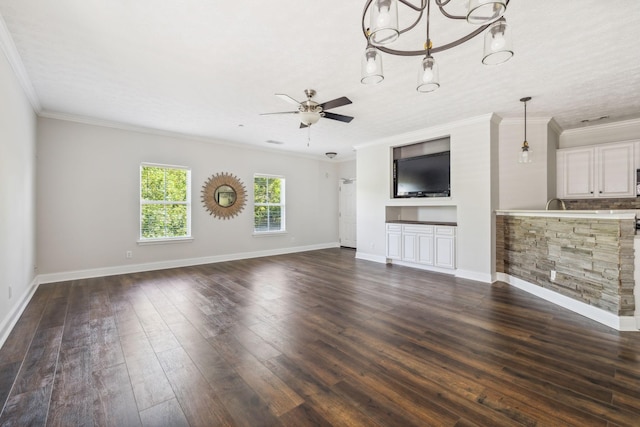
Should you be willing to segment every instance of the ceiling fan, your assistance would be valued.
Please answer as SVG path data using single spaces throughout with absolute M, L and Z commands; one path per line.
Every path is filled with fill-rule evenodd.
M 308 127 L 318 122 L 321 117 L 348 123 L 353 119 L 353 117 L 329 112 L 327 110 L 350 104 L 353 102 L 346 97 L 342 97 L 323 103 L 318 103 L 312 100 L 316 93 L 314 89 L 305 89 L 305 93 L 307 97 L 306 101 L 300 102 L 285 94 L 275 94 L 280 98 L 288 102 L 298 106 L 298 110 L 294 111 L 266 113 L 260 115 L 284 114 L 299 114 L 301 123 L 300 128 Z

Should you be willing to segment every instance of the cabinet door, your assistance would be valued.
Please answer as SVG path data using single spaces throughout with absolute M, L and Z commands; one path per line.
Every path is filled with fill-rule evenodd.
M 401 259 L 402 241 L 402 234 L 399 232 L 387 232 L 387 238 L 386 247 L 387 251 L 386 256 L 391 259 Z
M 423 264 L 430 265 L 434 265 L 434 238 L 432 234 L 417 234 L 417 247 L 418 253 L 417 262 Z
M 562 168 L 563 173 L 562 180 L 564 188 L 559 193 L 564 195 L 561 197 L 570 198 L 586 198 L 595 197 L 594 193 L 595 157 L 595 149 L 593 147 L 582 149 L 574 149 L 565 151 L 562 156 L 563 162 Z
M 446 268 L 455 268 L 455 248 L 454 237 L 435 235 L 435 266 Z
M 417 262 L 416 239 L 417 235 L 413 233 L 412 234 L 402 233 L 402 260 L 410 262 Z
M 596 148 L 599 168 L 598 178 L 598 197 L 635 197 L 634 148 L 633 143 L 622 143 L 602 146 Z

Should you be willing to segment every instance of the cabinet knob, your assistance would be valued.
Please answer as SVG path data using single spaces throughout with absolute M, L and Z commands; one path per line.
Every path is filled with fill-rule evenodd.
M 591 191 L 590 190 L 590 194 L 593 194 L 595 192 Z
M 604 193 L 602 192 L 604 191 L 599 191 L 600 194 Z

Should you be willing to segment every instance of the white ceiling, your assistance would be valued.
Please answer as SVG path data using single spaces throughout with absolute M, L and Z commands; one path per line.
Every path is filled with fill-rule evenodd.
M 505 16 L 513 31 L 515 57 L 499 67 L 481 65 L 482 36 L 434 56 L 439 63 L 441 88 L 430 94 L 417 94 L 415 86 L 419 57 L 383 56 L 385 79 L 380 85 L 367 86 L 360 84 L 360 58 L 366 45 L 360 26 L 364 1 L 328 0 L 227 1 L 197 0 L 0 0 L 0 15 L 10 36 L 3 37 L 7 57 L 14 48 L 23 65 L 13 63 L 15 69 L 23 68 L 33 89 L 34 103 L 42 116 L 75 117 L 142 127 L 231 142 L 316 155 L 336 150 L 338 159 L 353 156 L 353 147 L 381 138 L 494 112 L 504 117 L 522 117 L 522 97 L 529 96 L 528 117 L 553 117 L 563 130 L 586 125 L 580 120 L 609 115 L 611 122 L 640 116 L 640 3 L 636 0 L 601 1 L 512 0 Z M 315 88 L 319 103 L 346 95 L 354 103 L 330 111 L 356 117 L 350 124 L 324 119 L 311 127 L 309 147 L 307 130 L 299 129 L 297 115 L 259 115 L 266 112 L 289 111 L 293 107 L 273 95 L 281 92 L 303 101 L 305 88 Z M 436 46 L 467 30 L 465 22 L 436 20 L 430 32 Z M 418 31 L 416 50 L 421 48 L 423 28 Z M 466 0 L 451 0 L 456 8 Z M 281 141 L 282 145 L 266 144 L 267 140 Z M 409 10 L 400 6 L 401 17 Z

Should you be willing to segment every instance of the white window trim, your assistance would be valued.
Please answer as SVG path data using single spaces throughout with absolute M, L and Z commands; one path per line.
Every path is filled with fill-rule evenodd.
M 139 172 L 139 184 L 138 188 L 139 200 L 138 234 L 137 245 L 143 245 L 166 244 L 177 243 L 187 243 L 193 241 L 191 226 L 192 221 L 191 184 L 191 167 L 185 166 L 145 162 L 141 162 Z M 173 237 L 147 238 L 143 238 L 141 229 L 143 201 L 141 197 L 140 191 L 142 187 L 142 171 L 143 167 L 152 167 L 176 169 L 181 169 L 187 171 L 187 185 L 186 192 L 187 200 L 183 202 L 148 201 L 146 204 L 158 204 L 162 205 L 171 204 L 183 204 L 187 206 L 187 235 L 183 236 Z
M 256 177 L 274 178 L 281 179 L 284 183 L 285 191 L 281 198 L 281 202 L 277 204 L 274 203 L 270 204 L 260 203 L 256 204 L 255 199 L 255 192 L 253 195 L 254 217 L 255 221 L 255 206 L 281 206 L 283 215 L 281 220 L 284 224 L 284 228 L 279 230 L 267 231 L 255 231 L 255 222 L 254 224 L 253 237 L 259 237 L 274 236 L 287 234 L 286 207 L 286 177 L 282 175 L 267 174 L 261 173 L 255 173 L 253 177 L 253 183 L 255 189 L 255 181 Z

